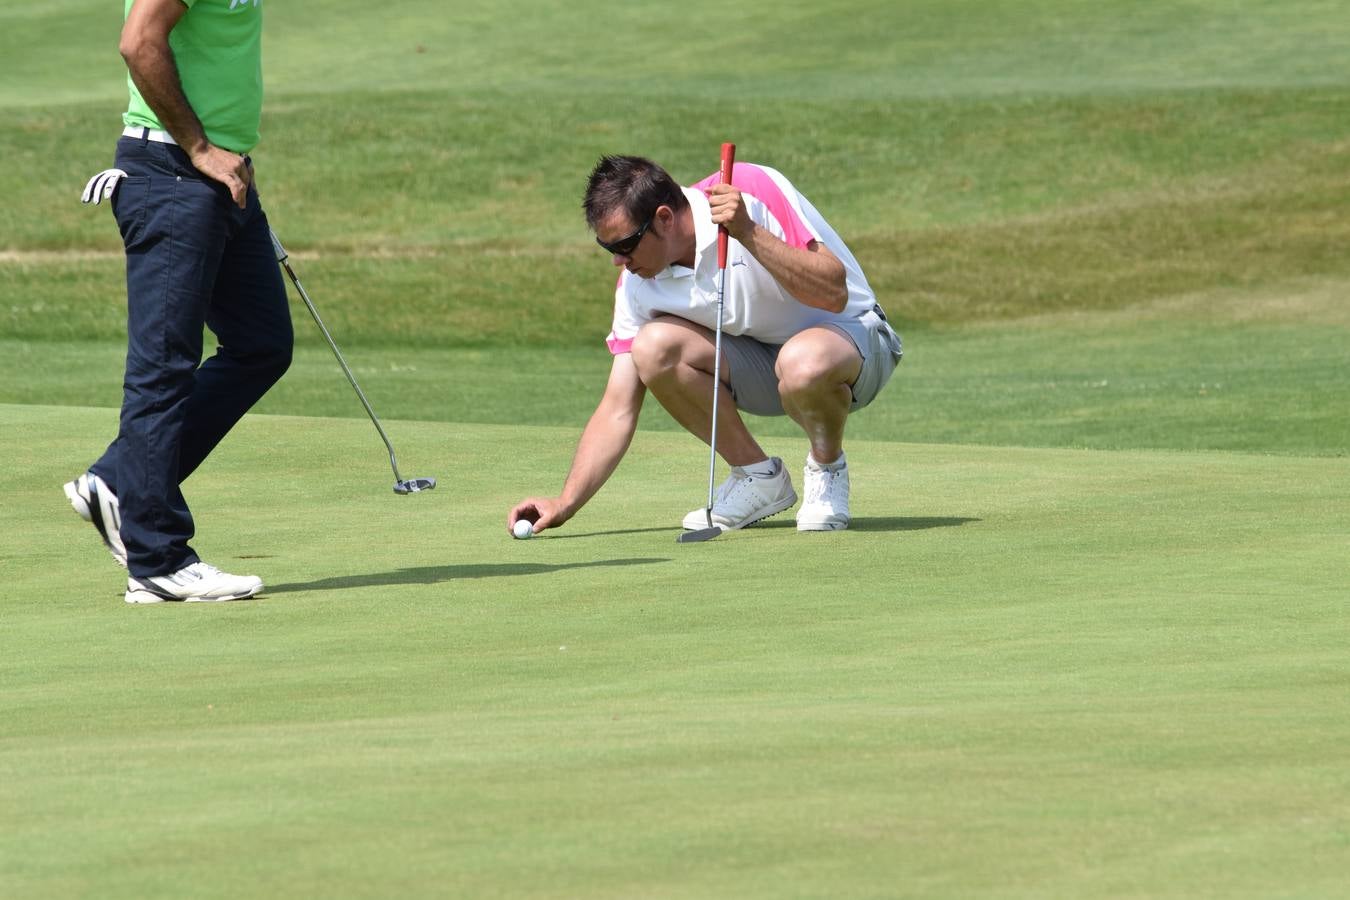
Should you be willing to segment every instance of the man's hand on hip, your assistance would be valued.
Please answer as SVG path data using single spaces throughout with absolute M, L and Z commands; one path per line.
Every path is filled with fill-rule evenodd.
M 228 188 L 235 203 L 242 209 L 246 207 L 248 187 L 253 183 L 253 174 L 250 160 L 246 156 L 206 143 L 204 149 L 192 151 L 190 157 L 193 165 L 205 176 L 223 184 Z

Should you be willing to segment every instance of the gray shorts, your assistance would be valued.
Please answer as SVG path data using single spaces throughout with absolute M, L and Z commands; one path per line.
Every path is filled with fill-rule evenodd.
M 778 381 L 774 368 L 781 345 L 763 343 L 750 337 L 724 334 L 722 338 L 722 353 L 729 367 L 732 393 L 739 410 L 762 416 L 776 416 L 785 414 L 778 391 Z M 902 357 L 901 341 L 879 307 L 859 318 L 826 324 L 849 338 L 862 356 L 863 364 L 859 376 L 851 386 L 853 395 L 852 410 L 857 410 L 871 403 L 888 381 Z

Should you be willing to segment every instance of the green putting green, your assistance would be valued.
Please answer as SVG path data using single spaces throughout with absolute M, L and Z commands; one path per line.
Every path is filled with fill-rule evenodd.
M 263 141 L 253 155 L 268 216 L 395 443 L 404 475 L 436 476 L 436 491 L 397 498 L 382 444 L 300 305 L 295 366 L 187 484 L 204 559 L 266 580 L 259 599 L 222 605 L 127 607 L 119 570 L 60 492 L 116 432 L 125 320 L 120 245 L 108 208 L 79 205 L 84 179 L 109 165 L 125 99 L 116 1 L 56 0 L 0 9 L 0 109 L 0 575 L 0 896 L 12 897 L 1117 898 L 1340 897 L 1350 876 L 1345 560 L 1350 557 L 1350 75 L 1350 18 L 1326 0 L 1103 3 L 1007 0 L 573 4 L 268 3 Z M 522 496 L 556 491 L 603 380 L 614 271 L 585 228 L 578 205 L 587 171 L 603 153 L 650 154 L 687 182 L 713 171 L 728 139 L 743 159 L 782 168 L 848 240 L 905 340 L 907 357 L 879 401 L 849 424 L 854 523 L 846 533 L 798 535 L 789 514 L 704 544 L 676 545 L 679 519 L 706 499 L 706 450 L 650 402 L 630 454 L 607 487 L 566 527 L 522 543 L 505 533 L 506 511 Z M 767 448 L 797 470 L 806 448 L 790 422 L 751 420 Z

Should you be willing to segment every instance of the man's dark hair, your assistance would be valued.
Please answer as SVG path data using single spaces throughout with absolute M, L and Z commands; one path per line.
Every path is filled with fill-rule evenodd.
M 594 231 L 600 221 L 621 207 L 638 227 L 651 218 L 659 206 L 666 205 L 678 212 L 689 205 L 679 185 L 661 166 L 649 159 L 632 156 L 603 156 L 590 174 L 583 203 L 587 223 Z

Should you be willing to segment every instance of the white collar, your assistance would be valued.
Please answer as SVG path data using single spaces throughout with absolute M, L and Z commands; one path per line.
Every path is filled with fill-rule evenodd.
M 689 204 L 695 230 L 695 260 L 693 269 L 677 264 L 672 264 L 657 274 L 655 278 L 670 277 L 682 277 L 698 270 L 706 253 L 715 251 L 718 229 L 711 219 L 710 205 L 705 194 L 698 189 L 683 187 L 681 189 Z

